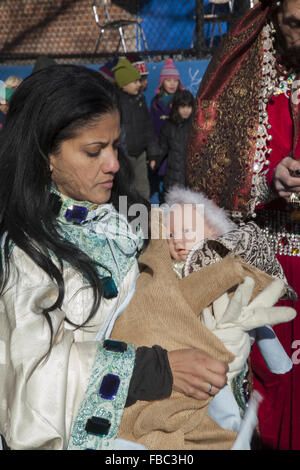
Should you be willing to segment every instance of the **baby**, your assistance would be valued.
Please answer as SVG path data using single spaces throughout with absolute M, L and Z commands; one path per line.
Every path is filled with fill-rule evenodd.
M 174 262 L 175 269 L 179 277 L 183 277 L 184 275 L 180 268 L 183 268 L 190 252 L 199 247 L 200 242 L 207 239 L 213 239 L 238 228 L 235 224 L 229 220 L 224 210 L 218 207 L 200 193 L 196 193 L 184 188 L 177 186 L 173 186 L 173 188 L 166 193 L 164 206 L 162 204 L 164 226 L 166 230 L 170 254 Z
M 139 345 L 159 344 L 168 350 L 197 347 L 213 357 L 229 363 L 228 384 L 211 400 L 201 401 L 173 392 L 170 398 L 155 403 L 139 402 L 125 410 L 118 436 L 141 443 L 152 449 L 229 449 L 234 445 L 241 423 L 240 418 L 246 407 L 246 399 L 242 385 L 247 376 L 247 360 L 252 346 L 249 332 L 268 324 L 274 324 L 291 320 L 296 315 L 294 310 L 273 306 L 284 291 L 288 291 L 281 268 L 274 256 L 270 264 L 271 252 L 262 241 L 263 236 L 254 223 L 239 229 L 227 218 L 226 213 L 202 196 L 183 189 L 175 188 L 167 196 L 167 204 L 162 208 L 164 226 L 158 225 L 152 217 L 152 238 L 146 251 L 139 259 L 141 272 L 133 299 L 115 324 L 110 337 Z M 254 241 L 256 251 L 256 267 L 246 262 L 252 260 Z M 284 357 L 287 371 L 291 366 L 289 359 Z M 240 448 L 247 448 L 250 442 L 246 442 Z M 157 236 L 157 229 L 161 230 L 161 237 Z M 252 436 L 248 433 L 248 441 Z
M 224 210 L 218 207 L 201 193 L 196 193 L 187 189 L 175 186 L 167 193 L 164 214 L 164 225 L 169 228 L 169 235 L 168 242 L 174 270 L 179 278 L 183 277 L 210 264 L 220 261 L 229 252 L 237 254 L 243 258 L 249 264 L 272 276 L 283 281 L 286 287 L 286 297 L 295 299 L 295 293 L 288 285 L 281 266 L 266 243 L 258 227 L 254 223 L 250 223 L 240 228 L 230 220 Z M 230 370 L 228 376 L 230 387 L 233 380 L 241 371 L 243 364 L 243 356 L 250 353 L 250 339 L 244 331 L 244 355 L 231 342 L 231 327 L 224 322 L 225 310 L 220 314 L 220 306 L 222 302 L 228 303 L 228 297 L 225 293 L 223 298 L 217 300 L 210 311 L 206 307 L 201 314 L 201 321 L 218 336 L 229 350 L 235 354 L 236 358 L 230 365 Z M 255 322 L 252 317 L 253 329 L 247 327 L 252 343 L 255 339 L 270 369 L 277 373 L 287 372 L 291 367 L 291 361 L 289 360 L 270 326 L 266 327 L 254 328 Z M 250 292 L 255 288 L 253 283 L 248 278 L 245 282 L 244 292 L 251 298 Z M 236 312 L 235 323 L 239 324 L 240 312 Z M 281 357 L 280 361 L 274 361 L 274 352 L 276 358 Z M 264 302 L 260 299 L 262 307 L 267 306 Z M 279 300 L 275 296 L 273 301 Z M 265 338 L 270 338 L 266 343 Z

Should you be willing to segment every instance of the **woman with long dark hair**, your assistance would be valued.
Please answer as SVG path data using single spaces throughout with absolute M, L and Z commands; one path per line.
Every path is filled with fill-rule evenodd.
M 172 388 L 198 398 L 208 397 L 208 389 L 214 395 L 226 381 L 226 366 L 196 350 L 167 352 L 158 346 L 140 348 L 107 339 L 115 319 L 130 300 L 138 273 L 136 256 L 144 244 L 142 232 L 138 229 L 134 232 L 124 215 L 119 212 L 119 196 L 126 196 L 128 206 L 140 201 L 131 186 L 131 176 L 118 149 L 120 133 L 120 115 L 113 87 L 95 71 L 71 65 L 56 65 L 35 73 L 23 81 L 12 98 L 5 126 L 0 137 L 0 234 L 1 238 L 0 289 L 0 431 L 10 449 L 113 449 L 124 406 L 129 406 L 138 399 L 152 400 L 169 396 Z

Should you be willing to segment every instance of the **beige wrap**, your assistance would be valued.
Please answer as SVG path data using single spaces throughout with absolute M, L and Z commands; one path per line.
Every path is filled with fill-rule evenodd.
M 204 326 L 198 317 L 203 309 L 224 293 L 234 288 L 243 281 L 246 275 L 254 277 L 256 284 L 254 295 L 261 291 L 272 281 L 271 277 L 245 264 L 239 257 L 229 255 L 221 261 L 179 280 L 174 272 L 166 240 L 152 239 L 146 251 L 140 258 L 141 273 L 137 283 L 136 292 L 130 304 L 115 324 L 111 337 L 141 346 L 159 345 L 168 350 L 191 348 L 199 348 L 214 358 L 229 363 L 235 358 L 223 345 L 221 341 Z M 138 402 L 124 411 L 118 437 L 141 443 L 151 450 L 170 449 L 176 450 L 191 449 L 230 449 L 236 438 L 236 432 L 222 430 L 207 414 L 210 399 L 201 402 L 174 391 L 169 399 L 153 402 Z

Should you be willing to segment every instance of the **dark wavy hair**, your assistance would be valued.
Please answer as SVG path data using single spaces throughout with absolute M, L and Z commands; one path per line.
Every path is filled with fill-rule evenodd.
M 192 112 L 194 110 L 195 100 L 195 99 L 191 92 L 187 90 L 180 90 L 180 89 L 175 92 L 172 104 L 171 110 L 169 116 L 169 120 L 177 125 L 185 120 L 180 116 L 179 111 L 179 107 L 184 106 L 188 106 L 192 108 Z
M 49 155 L 59 149 L 62 142 L 75 136 L 78 130 L 106 113 L 119 109 L 115 89 L 97 72 L 88 68 L 70 65 L 54 65 L 33 74 L 26 78 L 17 89 L 12 98 L 4 127 L 0 134 L 0 238 L 4 242 L 1 252 L 0 275 L 1 293 L 7 282 L 10 270 L 9 251 L 12 242 L 24 251 L 58 286 L 58 296 L 53 305 L 43 311 L 51 330 L 51 348 L 53 332 L 50 313 L 62 306 L 65 290 L 62 272 L 63 262 L 67 262 L 84 276 L 92 287 L 94 300 L 86 319 L 82 325 L 75 325 L 69 319 L 65 319 L 77 328 L 86 324 L 95 314 L 100 304 L 102 293 L 102 287 L 97 271 L 98 264 L 77 248 L 66 240 L 58 233 L 51 189 L 51 175 L 49 165 Z M 119 195 L 127 195 L 129 204 L 137 202 L 145 202 L 136 194 L 132 182 L 132 171 L 127 165 L 125 157 L 120 156 L 120 171 L 115 177 L 111 200 L 118 211 Z M 49 253 L 53 253 L 59 263 L 58 268 Z

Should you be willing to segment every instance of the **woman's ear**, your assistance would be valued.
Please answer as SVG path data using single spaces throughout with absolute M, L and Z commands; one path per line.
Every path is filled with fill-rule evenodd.
M 50 162 L 49 167 L 50 171 L 52 174 L 54 167 L 54 157 L 55 159 L 54 155 L 51 154 L 49 157 L 49 164 Z

